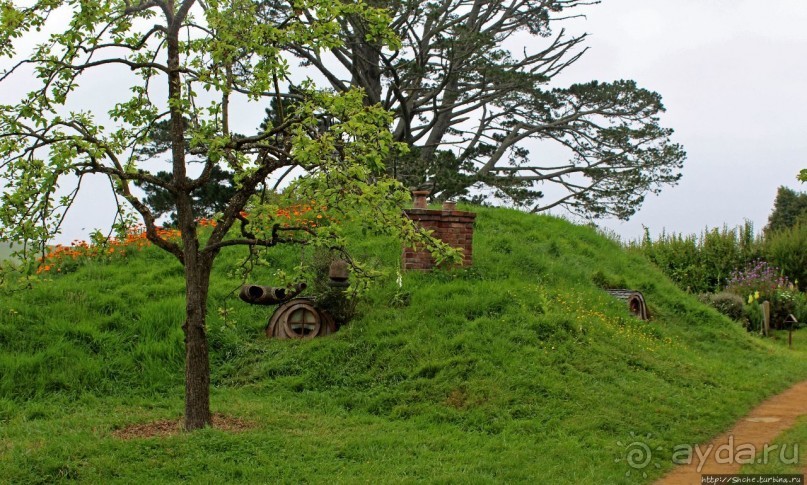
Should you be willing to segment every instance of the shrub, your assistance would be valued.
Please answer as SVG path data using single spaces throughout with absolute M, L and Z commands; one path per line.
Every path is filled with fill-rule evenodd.
M 629 247 L 640 252 L 657 266 L 681 288 L 691 292 L 713 292 L 721 290 L 725 285 L 731 273 L 759 257 L 761 253 L 761 239 L 755 236 L 753 226 L 749 221 L 742 226 L 730 229 L 726 225 L 721 229 L 716 228 L 702 232 L 700 236 L 662 233 L 654 242 L 647 231 L 642 241 L 630 243 Z
M 802 326 L 807 324 L 807 294 L 803 293 L 797 293 L 794 304 L 794 315 L 798 321 Z
M 329 312 L 339 325 L 346 324 L 355 317 L 358 298 L 353 291 L 350 295 L 346 292 L 346 288 L 334 287 L 330 285 L 329 271 L 332 263 L 343 258 L 338 253 L 326 248 L 316 248 L 313 253 L 312 260 L 308 270 L 307 280 L 311 296 L 316 300 L 319 307 Z
M 796 303 L 799 293 L 795 287 L 786 276 L 781 275 L 781 271 L 776 267 L 762 260 L 758 260 L 744 269 L 733 273 L 725 290 L 748 300 L 749 304 L 759 301 L 768 300 L 771 304 L 771 323 L 774 328 L 780 327 L 789 314 L 795 311 Z
M 762 328 L 763 320 L 763 311 L 758 301 L 754 301 L 749 304 L 744 306 L 744 316 L 748 324 L 747 329 L 750 331 L 758 331 Z
M 152 243 L 146 239 L 145 227 L 141 225 L 134 225 L 130 227 L 122 227 L 117 237 L 109 237 L 97 230 L 92 233 L 89 241 L 74 240 L 70 246 L 58 244 L 50 248 L 45 256 L 39 259 L 37 273 L 66 273 L 74 271 L 81 265 L 91 261 L 102 261 L 106 262 L 125 257 L 128 251 L 135 250 L 141 250 Z M 158 228 L 157 232 L 162 238 L 178 240 L 180 236 L 179 232 L 173 229 Z M 209 225 L 210 220 L 204 219 L 200 221 L 200 225 Z
M 716 294 L 700 294 L 699 299 L 703 302 L 709 304 L 721 313 L 736 321 L 741 322 L 745 320 L 745 303 L 743 298 L 733 293 L 727 292 L 721 292 Z
M 807 223 L 801 223 L 791 227 L 767 234 L 764 246 L 764 252 L 767 260 L 778 266 L 802 291 L 807 290 Z
M 745 297 L 753 294 L 755 299 L 771 299 L 778 288 L 786 288 L 789 283 L 787 277 L 782 276 L 779 269 L 765 261 L 761 260 L 757 260 L 743 269 L 734 272 L 729 279 L 726 290 L 732 293 Z
M 804 295 L 792 288 L 781 289 L 776 291 L 771 302 L 771 314 L 772 325 L 776 328 L 787 328 L 787 325 L 783 325 L 785 321 L 792 313 L 799 321 L 803 320 L 796 314 L 800 313 L 799 309 L 800 301 L 804 299 Z

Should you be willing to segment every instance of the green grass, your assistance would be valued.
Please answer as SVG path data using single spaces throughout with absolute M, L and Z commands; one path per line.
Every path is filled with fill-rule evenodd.
M 807 417 L 803 417 L 791 428 L 775 439 L 773 443 L 769 443 L 769 453 L 765 454 L 764 449 L 757 449 L 757 454 L 755 458 L 756 464 L 743 465 L 742 472 L 749 474 L 804 474 L 807 469 Z
M 770 444 L 770 451 L 766 457 L 764 449 L 758 449 L 755 458 L 756 463 L 744 465 L 742 469 L 742 473 L 753 474 L 804 474 L 807 469 L 807 416 L 800 419 L 792 428 L 786 430 Z M 807 349 L 807 329 L 803 328 L 792 333 L 792 349 Z M 773 331 L 772 339 L 783 346 L 787 347 L 789 343 L 788 336 L 788 331 Z
M 792 348 L 797 351 L 807 349 L 807 327 L 803 327 L 792 331 L 792 337 L 789 335 L 789 330 L 772 330 L 771 335 L 772 340 L 782 346 L 787 347 L 791 345 L 790 340 L 792 338 Z
M 553 218 L 497 209 L 478 209 L 473 268 L 448 272 L 405 274 L 401 290 L 394 282 L 400 249 L 394 241 L 358 234 L 353 253 L 389 271 L 360 304 L 360 317 L 332 337 L 305 342 L 271 341 L 261 335 L 271 309 L 245 305 L 229 293 L 238 283 L 227 274 L 243 253 L 228 251 L 217 261 L 209 306 L 209 335 L 212 354 L 213 409 L 255 422 L 255 429 L 237 434 L 211 430 L 171 437 L 122 441 L 111 432 L 129 424 L 179 417 L 182 409 L 183 348 L 182 343 L 183 291 L 180 265 L 154 248 L 129 256 L 124 264 L 91 263 L 4 299 L 0 307 L 0 475 L 13 482 L 50 483 L 54 481 L 153 482 L 453 482 L 648 483 L 671 467 L 671 451 L 658 452 L 652 466 L 634 471 L 623 462 L 631 434 L 643 436 L 649 446 L 671 450 L 676 444 L 703 442 L 723 430 L 766 397 L 807 376 L 807 341 L 799 331 L 794 351 L 775 341 L 753 336 L 680 290 L 638 255 L 628 253 L 593 230 Z M 641 323 L 591 281 L 595 272 L 643 291 L 655 319 Z M 287 267 L 300 262 L 299 248 L 274 250 L 271 265 Z M 271 268 L 260 268 L 253 281 L 271 285 Z M 408 292 L 409 305 L 399 306 L 401 292 Z

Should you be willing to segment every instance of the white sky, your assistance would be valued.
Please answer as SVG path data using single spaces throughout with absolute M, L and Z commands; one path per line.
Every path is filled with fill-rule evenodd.
M 696 233 L 707 227 L 741 224 L 747 218 L 760 230 L 766 223 L 778 186 L 785 185 L 798 190 L 807 190 L 794 179 L 800 169 L 807 167 L 807 0 L 604 0 L 602 4 L 583 8 L 588 17 L 565 22 L 568 31 L 591 33 L 586 44 L 591 49 L 558 79 L 558 85 L 595 80 L 635 79 L 640 86 L 661 93 L 667 110 L 661 124 L 675 129 L 674 141 L 683 145 L 688 154 L 680 185 L 666 188 L 659 197 L 648 197 L 642 209 L 628 222 L 610 221 L 600 222 L 626 239 L 640 238 L 644 225 L 655 235 L 665 229 L 669 232 Z M 98 180 L 81 196 L 65 228 L 62 241 L 85 236 L 91 229 L 109 227 L 114 209 L 106 181 Z M 92 80 L 82 89 L 96 100 L 113 101 L 123 87 L 110 78 Z M 246 109 L 243 118 L 255 118 L 255 127 L 263 115 L 263 108 Z M 0 94 L 0 101 L 8 101 L 8 91 Z
M 663 230 L 695 234 L 708 226 L 737 225 L 748 219 L 761 231 L 770 212 L 777 189 L 781 184 L 804 192 L 807 187 L 794 180 L 800 168 L 807 168 L 807 0 L 606 0 L 601 4 L 587 8 L 587 19 L 572 22 L 569 30 L 590 32 L 588 53 L 563 75 L 569 81 L 634 79 L 643 87 L 661 93 L 667 110 L 661 124 L 676 129 L 674 140 L 684 146 L 688 154 L 680 185 L 666 189 L 657 197 L 649 197 L 640 212 L 628 222 L 608 221 L 601 224 L 629 239 L 641 237 L 643 224 L 655 234 Z

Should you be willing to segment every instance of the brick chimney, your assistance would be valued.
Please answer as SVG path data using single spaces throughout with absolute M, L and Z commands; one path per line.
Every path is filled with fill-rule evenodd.
M 444 202 L 442 210 L 433 210 L 427 208 L 426 198 L 430 192 L 426 191 L 414 191 L 414 208 L 403 211 L 409 218 L 425 229 L 433 231 L 433 236 L 453 247 L 461 249 L 463 253 L 463 258 L 461 266 L 467 267 L 472 265 L 472 252 L 473 230 L 476 213 L 455 210 L 456 202 Z M 418 250 L 411 248 L 403 248 L 403 270 L 413 270 L 428 271 L 435 267 L 435 263 L 428 251 Z

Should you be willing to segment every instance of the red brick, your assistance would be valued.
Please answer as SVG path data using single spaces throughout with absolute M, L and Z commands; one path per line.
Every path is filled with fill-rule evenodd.
M 431 231 L 432 235 L 462 252 L 462 262 L 459 266 L 470 266 L 472 262 L 472 240 L 476 213 L 453 210 L 408 209 L 404 211 L 408 217 L 427 231 Z M 404 248 L 402 252 L 402 265 L 405 270 L 428 271 L 436 265 L 429 252 L 413 248 Z

